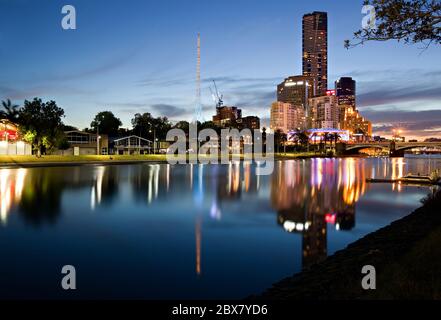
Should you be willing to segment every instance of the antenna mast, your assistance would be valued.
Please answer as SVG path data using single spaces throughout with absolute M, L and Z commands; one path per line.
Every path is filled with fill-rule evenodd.
M 197 42 L 197 58 L 196 79 L 196 96 L 195 117 L 195 121 L 201 121 L 202 116 L 201 99 L 201 81 L 200 68 L 201 58 L 200 43 L 201 45 L 200 38 L 200 33 L 198 33 Z

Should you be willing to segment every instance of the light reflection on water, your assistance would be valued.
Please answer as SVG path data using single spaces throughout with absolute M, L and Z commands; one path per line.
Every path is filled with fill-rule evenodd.
M 255 166 L 245 162 L 226 165 L 198 165 L 176 166 L 165 164 L 145 164 L 121 166 L 96 166 L 20 169 L 0 169 L 0 242 L 7 245 L 0 246 L 0 256 L 13 258 L 0 265 L 0 297 L 52 297 L 66 294 L 57 288 L 61 266 L 68 263 L 80 267 L 84 283 L 77 293 L 79 297 L 174 298 L 238 298 L 261 291 L 276 281 L 310 266 L 361 237 L 409 213 L 419 205 L 418 200 L 428 193 L 430 189 L 393 184 L 367 184 L 365 179 L 376 177 L 398 178 L 409 172 L 428 173 L 427 161 L 423 159 L 349 158 L 345 159 L 319 159 L 277 162 L 272 176 L 255 176 Z M 96 279 L 104 267 L 107 277 L 118 276 L 111 281 L 114 290 L 109 290 L 108 279 Z M 28 266 L 36 266 L 38 281 L 25 271 Z M 431 160 L 431 168 L 441 168 L 441 160 Z

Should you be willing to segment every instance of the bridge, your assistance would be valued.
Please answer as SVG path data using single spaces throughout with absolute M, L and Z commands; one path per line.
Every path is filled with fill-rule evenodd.
M 399 157 L 405 156 L 403 151 L 416 148 L 432 148 L 436 147 L 441 148 L 441 142 L 393 142 L 376 142 L 354 143 L 343 143 L 343 146 L 340 152 L 347 153 L 355 153 L 362 149 L 372 148 L 376 149 L 389 150 L 390 156 Z

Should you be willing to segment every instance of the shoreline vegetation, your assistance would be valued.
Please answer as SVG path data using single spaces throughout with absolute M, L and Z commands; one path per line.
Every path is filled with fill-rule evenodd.
M 368 299 L 379 300 L 402 299 L 441 299 L 441 277 L 439 273 L 441 269 L 441 196 L 441 189 L 429 195 L 422 201 L 424 205 L 407 216 L 394 222 L 387 226 L 369 234 L 329 257 L 324 261 L 277 283 L 259 295 L 249 297 L 253 299 L 286 300 L 339 300 Z M 370 264 L 376 268 L 376 290 L 363 290 L 361 284 L 362 279 L 365 275 L 361 273 L 362 267 Z
M 149 154 L 147 155 L 82 155 L 78 156 L 66 155 L 44 155 L 40 157 L 36 157 L 35 155 L 25 156 L 16 156 L 0 155 L 0 167 L 33 167 L 56 166 L 71 166 L 89 164 L 125 164 L 149 162 L 152 163 L 167 163 L 167 156 L 164 154 Z M 278 153 L 274 154 L 274 160 L 277 161 L 282 160 L 303 159 L 325 157 L 324 155 L 312 152 L 300 152 L 296 153 Z M 179 161 L 184 159 L 184 156 L 177 156 L 175 159 Z M 200 159 L 210 160 L 213 157 L 207 156 Z M 185 158 L 187 161 L 192 156 L 186 155 Z M 240 155 L 240 160 L 244 160 L 244 155 Z M 266 159 L 272 155 L 266 154 Z

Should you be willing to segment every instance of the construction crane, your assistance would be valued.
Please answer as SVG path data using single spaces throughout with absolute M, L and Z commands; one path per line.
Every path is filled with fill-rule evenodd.
M 223 95 L 220 95 L 220 94 L 217 87 L 215 80 L 213 80 L 215 92 L 213 94 L 213 91 L 211 87 L 210 86 L 210 90 L 214 103 L 215 101 L 216 108 L 219 108 L 223 106 Z

